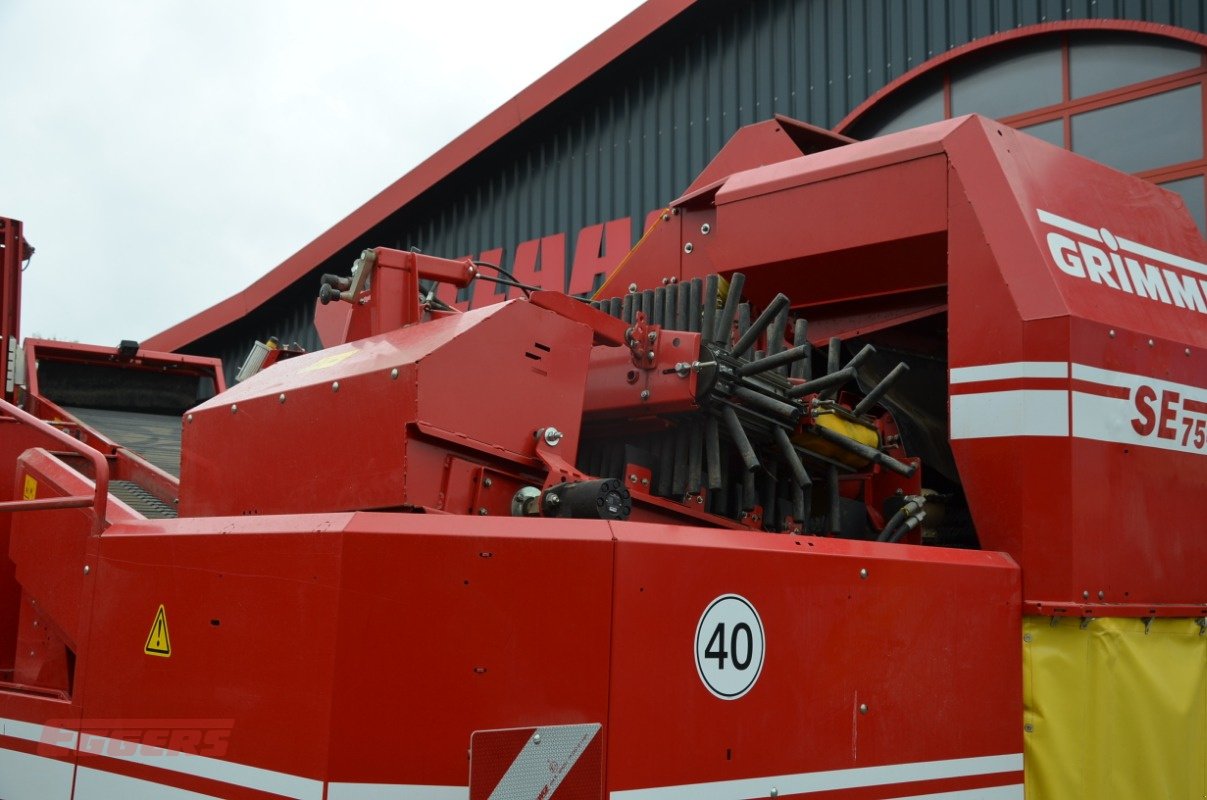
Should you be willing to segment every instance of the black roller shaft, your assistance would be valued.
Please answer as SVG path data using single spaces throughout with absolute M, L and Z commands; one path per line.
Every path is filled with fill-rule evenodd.
M 732 328 L 740 301 L 741 294 L 744 287 L 745 277 L 742 273 L 734 273 L 730 279 L 728 292 L 725 304 L 717 321 L 713 340 L 725 344 L 732 340 Z
M 841 355 L 841 342 L 836 336 L 830 339 L 827 356 L 827 375 L 835 374 L 842 371 L 839 366 Z M 842 383 L 833 385 L 825 390 L 822 394 L 823 399 L 831 399 L 835 397 Z M 852 376 L 855 370 L 850 370 Z
M 818 436 L 847 450 L 869 461 L 875 462 L 894 472 L 906 477 L 912 476 L 916 469 L 916 464 L 904 464 L 885 453 L 827 428 L 817 426 L 813 430 Z
M 623 296 L 622 304 L 621 319 L 629 325 L 633 324 L 635 294 L 630 293 Z
M 677 308 L 678 284 L 670 284 L 665 288 L 663 314 L 664 326 L 671 329 L 680 329 L 676 314 Z
M 830 464 L 828 472 L 827 481 L 829 501 L 829 524 L 830 532 L 834 534 L 841 534 L 840 496 L 839 489 L 838 471 L 836 466 Z
M 856 416 L 862 415 L 876 405 L 897 379 L 909 369 L 905 363 L 899 363 L 896 367 L 869 391 L 865 398 L 856 405 L 853 412 Z
M 854 369 L 861 365 L 868 357 L 875 353 L 875 348 L 869 344 L 863 347 L 857 354 L 848 361 L 844 368 Z
M 747 471 L 752 471 L 760 467 L 760 462 L 744 429 L 733 408 L 725 405 L 721 411 L 730 436 L 736 447 Z
M 756 474 L 753 470 L 744 474 L 743 478 L 741 510 L 747 512 L 752 511 L 759 502 L 757 487 Z
M 811 480 L 801 459 L 785 430 L 777 426 L 773 430 L 773 435 L 784 459 L 789 466 L 794 483 L 799 487 L 811 487 Z
M 796 346 L 805 348 L 806 357 L 800 361 L 793 363 L 790 377 L 807 381 L 812 378 L 811 361 L 812 348 L 807 339 L 807 321 L 803 319 L 798 319 L 795 325 L 793 342 Z
M 766 355 L 770 357 L 784 351 L 785 347 L 784 339 L 786 335 L 789 318 L 789 310 L 786 305 L 775 317 L 768 331 Z M 778 372 L 787 376 L 787 365 L 777 365 Z
M 788 403 L 744 386 L 735 386 L 731 391 L 732 395 L 740 400 L 748 407 L 762 411 L 768 414 L 796 422 L 805 412 L 805 408 L 799 405 Z
M 841 341 L 836 337 L 832 337 L 829 341 L 827 356 L 827 374 L 831 374 L 837 372 L 839 368 L 841 356 Z
M 854 370 L 841 370 L 792 387 L 786 392 L 787 396 L 795 398 L 810 394 L 817 393 L 830 388 L 841 386 L 854 378 L 855 374 Z
M 655 297 L 654 290 L 647 289 L 642 292 L 641 299 L 641 312 L 645 315 L 646 324 L 651 324 L 654 307 L 654 299 Z
M 736 357 L 742 357 L 773 323 L 778 315 L 786 312 L 790 304 L 789 298 L 780 292 L 767 306 L 759 316 L 741 336 L 732 349 L 732 354 Z
M 701 480 L 703 453 L 704 446 L 703 431 L 699 425 L 695 424 L 688 428 L 689 446 L 688 469 L 686 491 L 690 494 L 698 494 L 701 489 Z
M 665 301 L 666 291 L 665 287 L 659 287 L 654 290 L 654 297 L 651 311 L 652 317 L 651 324 L 661 326 L 665 325 L 664 319 Z
M 701 321 L 701 331 L 705 340 L 709 342 L 716 340 L 717 315 L 717 305 L 719 286 L 719 276 L 715 274 L 709 274 L 704 283 L 704 293 L 702 298 Z
M 787 350 L 782 350 L 774 354 L 770 354 L 764 358 L 754 361 L 743 363 L 735 370 L 738 375 L 743 377 L 756 374 L 806 359 L 809 355 L 809 349 L 808 344 Z
M 701 325 L 701 316 L 700 312 L 702 300 L 702 293 L 704 282 L 702 279 L 697 277 L 692 279 L 688 297 L 687 311 L 688 317 L 688 331 L 698 333 L 702 330 Z
M 674 428 L 673 437 L 674 456 L 671 494 L 677 498 L 682 498 L 686 491 L 689 455 L 689 448 L 686 427 L 681 425 Z
M 750 311 L 750 305 L 746 303 L 739 304 L 737 320 L 737 335 L 740 340 L 749 329 L 751 320 Z
M 705 427 L 705 455 L 707 474 L 707 488 L 711 491 L 719 490 L 722 486 L 721 463 L 721 449 L 718 420 L 710 415 L 706 420 Z
M 620 318 L 622 311 L 622 298 L 611 298 L 608 302 L 608 310 L 609 315 L 616 318 Z
M 691 292 L 694 287 L 690 284 L 678 284 L 676 295 L 676 329 L 684 331 L 689 331 L 691 327 L 689 311 Z

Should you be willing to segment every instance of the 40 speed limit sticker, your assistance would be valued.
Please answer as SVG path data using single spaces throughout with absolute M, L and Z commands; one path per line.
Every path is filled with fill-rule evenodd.
M 706 688 L 716 697 L 726 700 L 738 699 L 750 691 L 758 679 L 763 665 L 765 645 L 762 622 L 753 605 L 741 595 L 727 594 L 714 599 L 706 608 L 699 622 L 695 639 L 695 660 L 698 673 Z

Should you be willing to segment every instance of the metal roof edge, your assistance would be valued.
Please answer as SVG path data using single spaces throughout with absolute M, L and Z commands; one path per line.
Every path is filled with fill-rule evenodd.
M 144 340 L 143 347 L 163 351 L 175 351 L 236 320 L 272 298 L 336 252 L 441 181 L 573 89 L 695 4 L 698 0 L 648 0 L 633 11 L 351 213 L 242 291 Z

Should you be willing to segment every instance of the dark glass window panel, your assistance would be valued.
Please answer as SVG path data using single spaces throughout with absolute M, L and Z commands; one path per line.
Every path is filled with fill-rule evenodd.
M 1064 148 L 1064 127 L 1062 118 L 1033 125 L 1024 128 L 1020 128 L 1021 131 L 1060 147 Z
M 977 113 L 997 119 L 1062 102 L 1062 70 L 1061 43 L 1059 37 L 1047 36 L 1032 42 L 1018 42 L 998 48 L 952 67 L 952 116 L 958 116 L 970 113 Z
M 1164 38 L 1122 33 L 1083 33 L 1070 36 L 1070 92 L 1073 99 L 1202 67 L 1202 49 L 1194 45 Z
M 1199 227 L 1201 233 L 1207 233 L 1207 203 L 1205 199 L 1204 179 L 1201 175 L 1183 179 L 1160 184 L 1162 188 L 1175 192 L 1181 196 L 1188 211 Z
M 1200 83 L 1195 85 L 1079 114 L 1072 118 L 1072 149 L 1076 152 L 1126 172 L 1137 172 L 1201 158 L 1203 153 L 1202 90 Z
M 850 129 L 849 134 L 858 140 L 916 127 L 944 119 L 943 85 L 942 77 L 936 73 L 922 77 L 897 90 L 881 101 Z

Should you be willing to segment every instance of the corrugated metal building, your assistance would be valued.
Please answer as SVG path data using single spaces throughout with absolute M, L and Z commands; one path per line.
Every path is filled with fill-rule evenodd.
M 782 114 L 859 138 L 969 112 L 986 114 L 1176 190 L 1203 225 L 1205 155 L 1203 97 L 1207 63 L 1207 2 L 1196 0 L 651 0 L 246 290 L 144 342 L 148 348 L 222 357 L 230 378 L 254 340 L 273 336 L 317 348 L 312 319 L 319 278 L 324 271 L 344 274 L 361 248 L 382 245 L 501 263 L 527 282 L 578 293 L 590 290 L 640 237 L 647 215 L 675 198 L 740 126 Z M 463 307 L 499 300 L 501 288 L 480 281 L 456 298 Z

